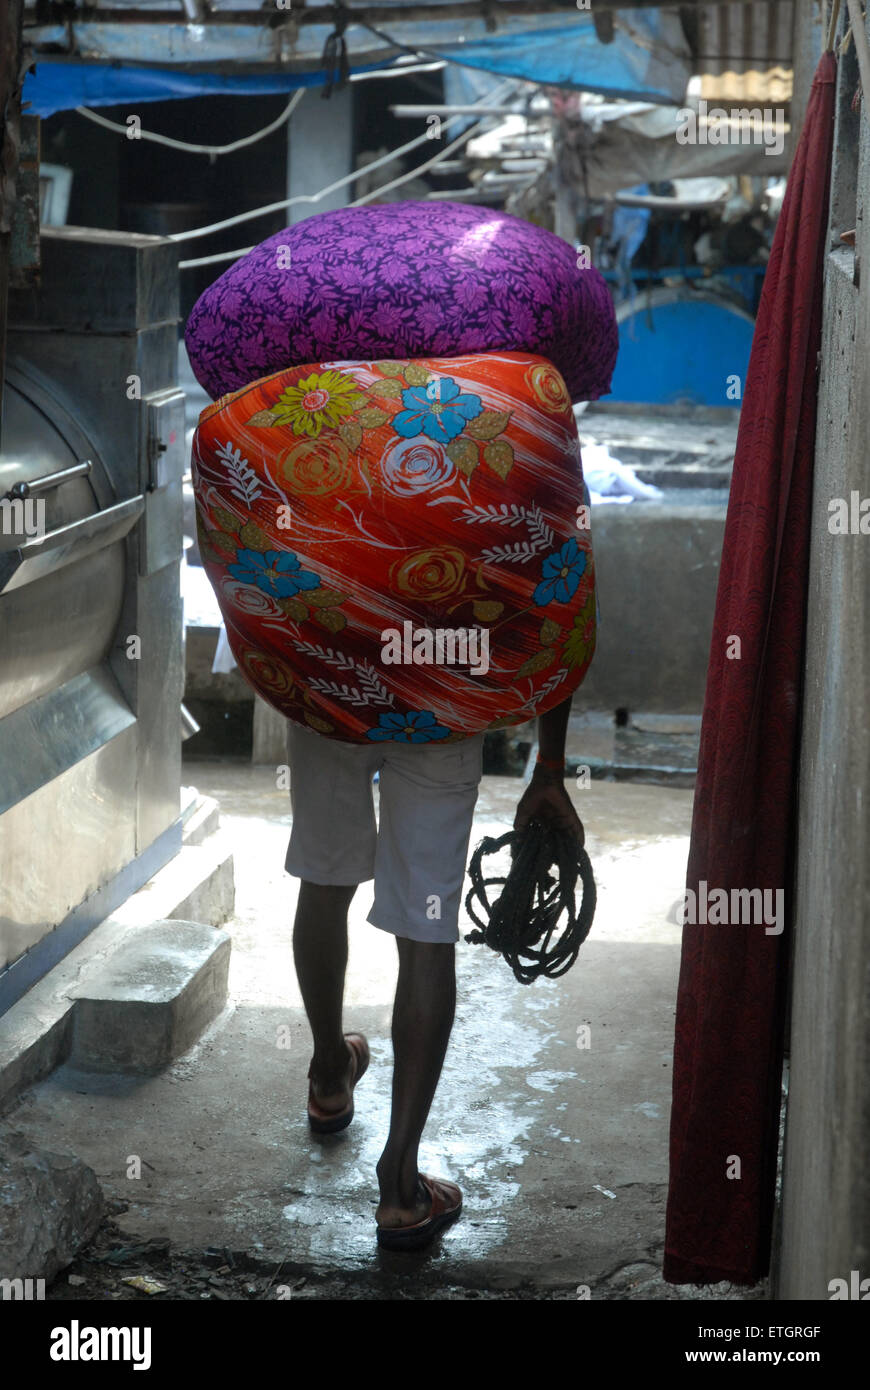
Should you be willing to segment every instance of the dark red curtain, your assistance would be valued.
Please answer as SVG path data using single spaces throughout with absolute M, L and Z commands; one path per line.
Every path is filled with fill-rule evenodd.
M 782 1066 L 786 972 L 789 948 L 795 805 L 823 276 L 832 153 L 836 64 L 833 54 L 824 54 L 818 67 L 766 273 L 745 387 L 724 540 L 707 682 L 687 879 L 700 907 L 703 881 L 708 891 L 756 888 L 785 892 L 785 930 L 768 935 L 764 924 L 685 924 L 677 1005 L 664 1277 L 672 1283 L 755 1282 L 767 1272 L 770 1255 Z

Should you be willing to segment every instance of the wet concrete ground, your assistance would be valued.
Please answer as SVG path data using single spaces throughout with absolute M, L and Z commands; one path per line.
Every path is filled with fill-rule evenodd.
M 661 1282 L 673 1022 L 680 944 L 673 909 L 683 887 L 692 793 L 682 788 L 599 782 L 574 793 L 598 883 L 599 905 L 592 932 L 572 970 L 563 979 L 521 987 L 503 961 L 484 947 L 458 944 L 458 1015 L 422 1150 L 423 1170 L 457 1180 L 465 1195 L 464 1216 L 426 1254 L 398 1256 L 378 1251 L 374 1240 L 375 1166 L 387 1130 L 391 1065 L 390 1016 L 396 969 L 395 939 L 365 922 L 372 887 L 363 884 L 352 903 L 345 1027 L 367 1033 L 373 1061 L 356 1094 L 356 1118 L 347 1132 L 324 1139 L 312 1138 L 304 1116 L 310 1041 L 292 965 L 291 934 L 297 883 L 282 872 L 290 821 L 288 793 L 276 789 L 274 771 L 225 762 L 185 764 L 185 780 L 221 800 L 223 824 L 236 852 L 237 915 L 234 920 L 229 1006 L 195 1048 L 160 1076 L 146 1079 L 89 1076 L 64 1067 L 24 1097 L 9 1121 L 43 1147 L 70 1148 L 94 1168 L 108 1196 L 129 1205 L 116 1221 L 127 1237 L 169 1237 L 175 1250 L 247 1252 L 253 1267 L 310 1276 L 293 1297 L 322 1296 L 329 1287 L 341 1287 L 340 1297 L 391 1297 L 391 1281 L 419 1297 L 462 1297 L 516 1290 L 516 1296 L 619 1298 L 756 1298 L 760 1291 L 675 1289 Z M 482 786 L 473 840 L 509 829 L 521 786 L 519 779 L 487 777 Z M 141 1178 L 127 1177 L 133 1155 L 142 1157 Z

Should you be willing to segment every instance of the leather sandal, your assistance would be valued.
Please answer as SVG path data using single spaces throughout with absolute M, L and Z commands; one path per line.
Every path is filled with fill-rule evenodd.
M 462 1193 L 458 1186 L 445 1180 L 435 1178 L 421 1173 L 418 1181 L 432 1200 L 429 1215 L 422 1221 L 403 1227 L 377 1227 L 377 1243 L 383 1248 L 398 1251 L 418 1250 L 429 1244 L 436 1234 L 459 1217 L 462 1207 Z
M 309 1085 L 308 1108 L 308 1119 L 311 1130 L 318 1134 L 329 1134 L 338 1132 L 346 1128 L 352 1121 L 354 1114 L 353 1090 L 367 1069 L 370 1059 L 369 1047 L 365 1036 L 359 1033 L 350 1033 L 343 1035 L 352 1055 L 353 1065 L 350 1081 L 350 1098 L 348 1106 L 342 1111 L 332 1112 L 322 1109 L 316 1100 L 311 1082 L 312 1067 L 308 1070 Z

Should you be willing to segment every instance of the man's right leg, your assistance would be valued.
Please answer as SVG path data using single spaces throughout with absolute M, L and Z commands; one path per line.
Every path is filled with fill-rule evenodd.
M 482 769 L 483 735 L 458 744 L 420 747 L 392 746 L 386 750 L 380 778 L 380 817 L 375 864 L 375 900 L 367 920 L 397 936 L 399 970 L 392 1024 L 394 1067 L 390 1132 L 377 1167 L 381 1201 L 375 1216 L 380 1227 L 410 1226 L 428 1218 L 432 1199 L 418 1179 L 418 1148 L 442 1069 L 455 1013 L 455 947 L 469 839 Z
M 392 1022 L 394 1062 L 390 1135 L 377 1166 L 380 1196 L 376 1217 L 378 1224 L 386 1227 L 413 1224 L 426 1218 L 431 1200 L 418 1184 L 418 1148 L 442 1068 L 455 1013 L 455 946 L 451 943 L 424 942 L 398 937 L 399 970 Z
M 310 1077 L 315 1098 L 323 1110 L 337 1112 L 346 1108 L 350 1099 L 350 1087 L 354 1063 L 343 1034 L 343 994 L 348 952 L 347 925 L 348 909 L 357 886 L 320 885 L 303 880 L 300 886 L 293 936 L 293 952 L 297 976 L 314 1043 Z

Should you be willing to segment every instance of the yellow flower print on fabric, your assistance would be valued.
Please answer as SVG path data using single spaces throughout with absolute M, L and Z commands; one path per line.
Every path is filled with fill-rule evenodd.
M 314 373 L 285 389 L 275 404 L 271 407 L 274 423 L 289 425 L 295 434 L 317 439 L 324 428 L 336 428 L 344 418 L 353 413 L 359 401 L 359 387 L 354 378 L 338 371 L 329 369 L 320 373 Z

